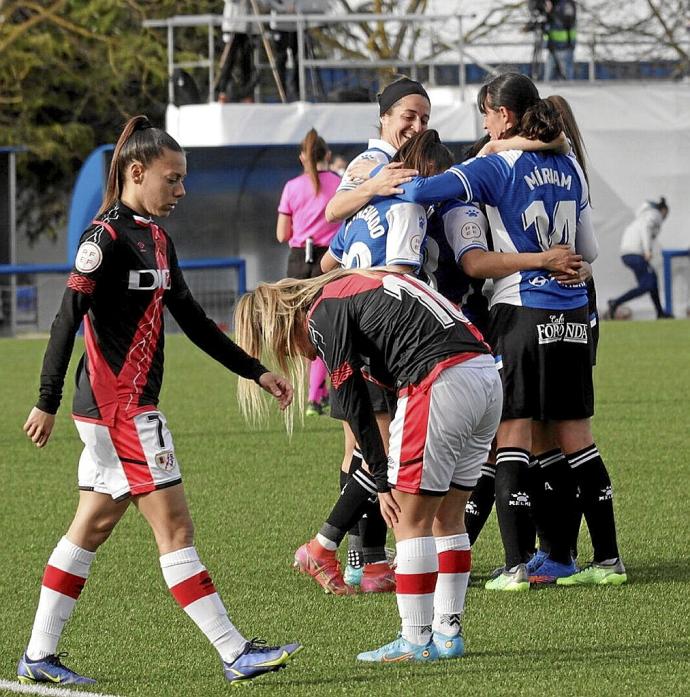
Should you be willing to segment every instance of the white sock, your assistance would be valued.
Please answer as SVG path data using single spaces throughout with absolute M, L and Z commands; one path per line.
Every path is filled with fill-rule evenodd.
M 434 605 L 434 592 L 438 570 L 438 558 L 433 537 L 420 537 L 397 542 L 396 593 L 397 601 L 402 624 L 402 637 L 412 643 L 418 645 L 426 645 L 431 639 Z
M 65 624 L 69 618 L 88 576 L 95 553 L 79 547 L 64 537 L 57 544 L 48 561 L 43 577 L 39 600 L 30 640 L 26 652 L 28 660 L 38 660 L 56 653 L 58 643 Z
M 318 543 L 327 550 L 331 551 L 335 551 L 338 547 L 337 543 L 327 538 L 318 532 L 315 539 Z
M 449 636 L 457 636 L 461 630 L 461 623 L 471 566 L 471 552 L 469 540 L 469 535 L 464 534 L 440 537 L 435 538 L 436 547 L 439 563 L 439 570 L 434 599 L 434 610 L 433 631 Z
M 247 641 L 234 626 L 229 619 L 225 608 L 205 568 L 201 563 L 194 547 L 188 547 L 160 556 L 160 562 L 164 578 L 174 598 L 196 624 L 217 650 L 224 662 L 232 662 L 243 652 Z

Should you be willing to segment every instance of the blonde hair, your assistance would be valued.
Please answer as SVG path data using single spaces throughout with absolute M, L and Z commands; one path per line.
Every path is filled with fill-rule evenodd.
M 305 402 L 307 360 L 298 352 L 297 333 L 300 323 L 305 323 L 308 311 L 316 298 L 326 285 L 342 277 L 355 274 L 375 277 L 374 271 L 386 271 L 385 266 L 378 269 L 338 269 L 311 279 L 297 279 L 287 278 L 275 283 L 262 283 L 253 291 L 242 296 L 237 304 L 234 315 L 236 343 L 250 355 L 260 360 L 270 369 L 287 375 L 294 385 L 295 395 L 293 406 L 285 410 L 285 422 L 288 433 L 292 432 L 295 405 L 302 415 Z M 246 420 L 254 424 L 265 424 L 268 414 L 268 404 L 261 388 L 253 381 L 240 378 L 238 388 L 238 399 L 241 413 Z

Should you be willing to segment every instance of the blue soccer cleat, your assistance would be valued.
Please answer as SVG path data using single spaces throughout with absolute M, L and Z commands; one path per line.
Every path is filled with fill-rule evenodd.
M 415 645 L 400 636 L 397 639 L 377 649 L 370 651 L 358 654 L 357 660 L 364 662 L 396 663 L 405 662 L 425 662 L 438 660 L 439 656 L 438 651 L 433 641 L 431 641 L 425 645 Z
M 465 649 L 463 634 L 453 635 L 445 635 L 434 631 L 432 639 L 437 650 L 439 659 L 444 659 L 459 658 L 463 656 Z
M 60 659 L 68 654 L 64 653 L 51 655 L 35 661 L 30 661 L 25 653 L 20 660 L 17 667 L 17 676 L 20 683 L 25 684 L 46 683 L 58 685 L 69 684 L 95 684 L 96 680 L 80 675 L 63 665 Z
M 536 570 L 541 566 L 548 557 L 548 554 L 540 549 L 536 551 L 536 552 L 526 564 L 526 570 L 529 576 L 534 575 Z
M 543 562 L 534 572 L 529 575 L 529 581 L 533 584 L 550 584 L 555 583 L 557 579 L 571 576 L 578 571 L 577 567 L 573 561 L 568 564 L 559 563 L 547 557 Z
M 232 662 L 223 662 L 224 673 L 227 680 L 232 683 L 237 683 L 255 678 L 266 673 L 277 671 L 285 667 L 288 660 L 303 648 L 300 644 L 294 643 L 281 646 L 266 646 L 265 641 L 255 638 L 247 643 L 243 652 Z

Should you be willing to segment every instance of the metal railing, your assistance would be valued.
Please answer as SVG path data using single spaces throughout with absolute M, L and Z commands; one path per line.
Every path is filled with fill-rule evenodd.
M 475 14 L 409 14 L 393 15 L 360 13 L 347 15 L 339 14 L 250 14 L 233 17 L 232 21 L 260 25 L 269 32 L 272 23 L 278 22 L 282 25 L 294 24 L 296 28 L 298 52 L 296 64 L 299 75 L 299 100 L 306 101 L 306 71 L 332 68 L 360 70 L 374 70 L 388 68 L 408 68 L 413 78 L 422 70 L 428 69 L 429 83 L 435 84 L 436 69 L 443 67 L 456 72 L 460 99 L 464 99 L 467 65 L 476 65 L 490 75 L 497 70 L 491 65 L 468 54 L 475 49 L 518 49 L 529 52 L 532 47 L 532 37 L 526 37 L 524 41 L 481 41 L 465 44 L 463 37 L 463 20 L 473 18 Z M 439 22 L 456 27 L 455 37 L 443 43 L 447 48 L 438 56 L 422 59 L 398 57 L 389 59 L 314 58 L 307 55 L 307 30 L 320 26 L 362 22 L 378 22 L 389 24 L 398 22 L 431 24 Z M 208 72 L 208 102 L 214 101 L 215 70 L 214 30 L 224 24 L 223 15 L 201 15 L 175 16 L 169 18 L 145 20 L 143 26 L 150 28 L 165 28 L 167 33 L 168 74 L 169 81 L 168 94 L 169 103 L 175 103 L 173 76 L 176 69 L 205 68 Z M 658 41 L 654 39 L 631 41 L 621 41 L 606 35 L 580 31 L 578 35 L 579 52 L 586 51 L 587 81 L 597 81 L 597 67 L 613 61 L 600 53 L 602 48 L 618 47 L 637 48 L 658 47 Z M 175 29 L 206 26 L 208 33 L 206 58 L 190 61 L 175 61 Z M 690 40 L 683 40 L 683 46 L 690 46 Z M 511 59 L 511 63 L 530 63 Z

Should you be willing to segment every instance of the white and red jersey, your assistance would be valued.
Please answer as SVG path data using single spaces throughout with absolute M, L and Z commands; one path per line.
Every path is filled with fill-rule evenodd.
M 370 272 L 345 276 L 328 283 L 312 305 L 307 318 L 310 340 L 325 362 L 342 408 L 376 480 L 380 490 L 385 490 L 387 459 L 364 381 L 363 371 L 375 381 L 402 392 L 424 387 L 446 368 L 490 351 L 481 334 L 452 303 L 425 284 L 412 276 L 382 272 Z
M 179 325 L 194 343 L 225 366 L 244 377 L 257 380 L 266 369 L 232 342 L 205 313 L 193 297 L 181 272 L 172 241 L 165 231 L 152 220 L 138 215 L 119 201 L 87 229 L 81 238 L 73 270 L 70 274 L 60 309 L 53 323 L 42 369 L 38 409 L 55 414 L 60 404 L 64 380 L 77 331 L 83 319 L 86 351 L 78 365 L 73 410 L 74 418 L 112 425 L 116 416 L 131 417 L 157 406 L 163 375 L 164 321 L 163 309 L 167 306 Z

